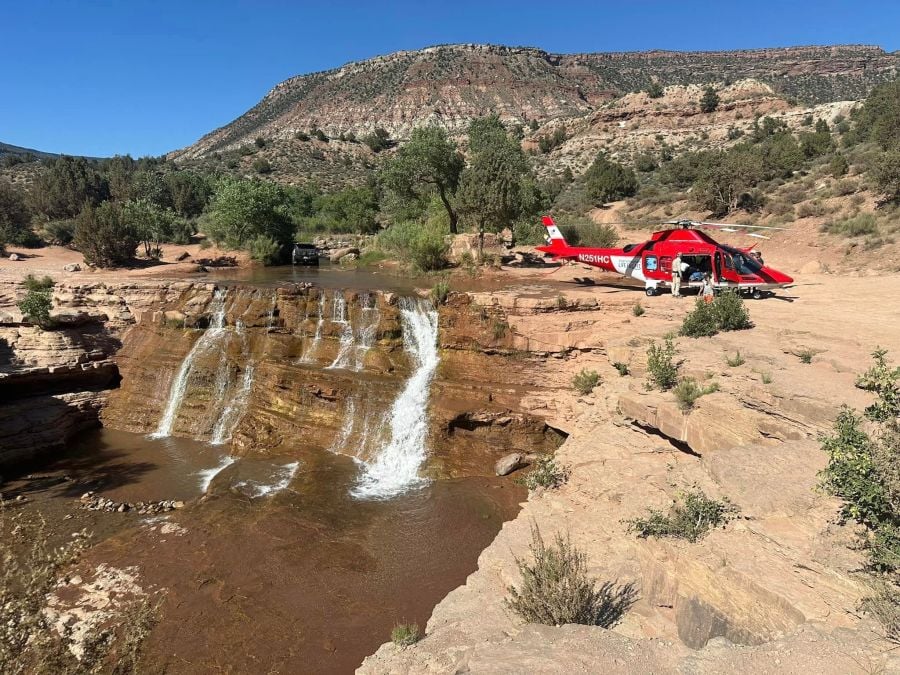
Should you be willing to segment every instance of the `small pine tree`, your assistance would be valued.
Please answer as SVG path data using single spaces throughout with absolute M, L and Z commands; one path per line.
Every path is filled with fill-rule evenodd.
M 715 90 L 712 86 L 707 86 L 700 101 L 700 108 L 702 113 L 710 113 L 716 110 L 720 102 L 719 97 Z

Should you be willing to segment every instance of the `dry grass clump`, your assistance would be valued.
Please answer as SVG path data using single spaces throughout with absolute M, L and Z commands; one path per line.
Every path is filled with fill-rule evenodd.
M 577 624 L 610 627 L 616 623 L 635 599 L 635 592 L 630 584 L 617 588 L 609 581 L 597 588 L 596 582 L 587 575 L 586 555 L 571 543 L 570 538 L 558 533 L 551 545 L 545 543 L 537 527 L 532 527 L 531 562 L 516 558 L 516 563 L 522 575 L 522 585 L 518 588 L 508 587 L 510 596 L 506 601 L 507 606 L 528 622 L 556 626 L 567 624 Z

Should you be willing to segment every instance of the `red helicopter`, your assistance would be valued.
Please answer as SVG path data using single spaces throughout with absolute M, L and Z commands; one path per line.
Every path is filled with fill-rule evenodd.
M 550 216 L 544 216 L 542 220 L 547 229 L 547 245 L 535 247 L 555 259 L 571 259 L 588 265 L 634 278 L 644 282 L 646 295 L 653 297 L 672 284 L 672 263 L 678 253 L 689 268 L 682 273 L 681 289 L 700 288 L 705 274 L 709 276 L 714 290 L 735 289 L 756 299 L 764 297 L 770 289 L 783 288 L 793 283 L 792 277 L 765 265 L 760 254 L 751 247 L 741 249 L 718 243 L 699 228 L 719 229 L 728 232 L 755 229 L 785 229 L 772 227 L 739 225 L 688 220 L 680 220 L 663 223 L 672 227 L 654 233 L 649 241 L 627 245 L 622 248 L 599 248 L 570 246 Z M 747 233 L 758 238 L 768 238 L 754 233 Z

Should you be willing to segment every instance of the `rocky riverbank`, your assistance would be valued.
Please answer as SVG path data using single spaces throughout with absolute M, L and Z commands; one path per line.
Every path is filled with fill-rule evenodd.
M 362 665 L 362 673 L 525 672 L 806 672 L 839 673 L 897 670 L 900 662 L 876 622 L 859 611 L 859 599 L 867 592 L 852 527 L 837 523 L 838 501 L 817 491 L 817 472 L 826 464 L 816 436 L 828 428 L 841 403 L 862 407 L 868 396 L 853 386 L 855 373 L 866 367 L 876 343 L 899 354 L 895 321 L 886 307 L 836 332 L 823 308 L 842 298 L 844 302 L 864 301 L 868 290 L 863 282 L 822 278 L 797 286 L 788 298 L 750 304 L 755 329 L 698 340 L 677 339 L 682 373 L 719 384 L 719 391 L 700 398 L 690 412 L 680 410 L 671 395 L 646 391 L 645 351 L 650 340 L 676 328 L 691 303 L 666 297 L 643 303 L 646 312 L 638 318 L 631 310 L 639 294 L 624 295 L 611 288 L 573 289 L 556 305 L 507 293 L 475 294 L 477 302 L 504 308 L 517 342 L 542 345 L 549 354 L 546 381 L 560 386 L 552 397 L 533 390 L 524 403 L 571 433 L 555 456 L 572 471 L 568 482 L 559 489 L 533 493 L 517 518 L 509 522 L 479 559 L 479 570 L 435 608 L 422 641 L 405 649 L 388 643 Z M 527 557 L 533 525 L 547 537 L 563 531 L 587 556 L 590 575 L 634 594 L 626 613 L 612 629 L 581 626 L 551 627 L 525 624 L 504 605 L 508 587 L 520 581 L 514 558 Z M 641 539 L 629 532 L 626 520 L 647 514 L 648 507 L 665 509 L 680 492 L 693 487 L 738 506 L 741 517 L 696 543 L 670 539 Z M 602 383 L 591 395 L 561 394 L 562 383 L 584 367 L 600 372 Z M 569 304 L 596 303 L 595 310 L 571 312 Z M 796 354 L 811 348 L 817 355 L 805 365 Z M 725 362 L 739 350 L 745 362 L 733 368 Z M 626 364 L 629 374 L 622 377 L 615 364 Z M 900 279 L 890 278 L 890 287 L 900 290 Z

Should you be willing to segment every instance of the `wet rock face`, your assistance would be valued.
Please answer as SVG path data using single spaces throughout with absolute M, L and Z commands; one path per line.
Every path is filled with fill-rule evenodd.
M 372 448 L 388 440 L 385 419 L 415 368 L 400 316 L 400 299 L 394 295 L 298 286 L 277 289 L 195 287 L 171 302 L 157 304 L 132 328 L 116 358 L 122 373 L 122 387 L 113 394 L 102 416 L 105 426 L 141 433 L 162 432 L 231 444 L 233 453 L 280 453 L 312 448 L 329 449 L 368 460 Z M 492 326 L 503 319 L 500 311 L 479 309 L 460 299 L 455 305 L 441 306 L 438 339 L 441 349 L 438 370 L 429 388 L 428 416 L 431 469 L 436 475 L 492 475 L 495 458 L 510 451 L 547 452 L 559 445 L 559 435 L 540 420 L 518 409 L 520 392 L 513 384 L 527 364 L 505 355 L 504 336 L 495 335 Z

